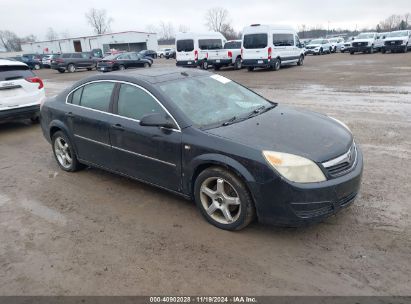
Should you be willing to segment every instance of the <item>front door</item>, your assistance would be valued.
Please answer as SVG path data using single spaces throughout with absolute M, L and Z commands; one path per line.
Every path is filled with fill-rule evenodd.
M 142 126 L 138 123 L 142 117 L 148 114 L 159 113 L 167 114 L 164 109 L 153 95 L 141 87 L 129 84 L 121 84 L 118 90 L 118 101 L 114 103 L 113 111 L 117 114 L 113 123 L 110 128 L 110 137 L 113 151 L 113 155 L 117 167 L 116 170 L 141 180 L 176 191 L 181 190 L 181 131 L 174 129 L 167 129 L 149 126 Z
M 69 111 L 65 113 L 67 117 L 69 128 L 70 126 L 77 154 L 79 159 L 110 169 L 112 161 L 112 155 L 109 136 L 109 129 L 113 116 L 109 113 L 113 90 L 116 83 L 110 82 L 94 82 L 86 85 L 78 89 L 71 94 L 68 101 L 71 105 Z

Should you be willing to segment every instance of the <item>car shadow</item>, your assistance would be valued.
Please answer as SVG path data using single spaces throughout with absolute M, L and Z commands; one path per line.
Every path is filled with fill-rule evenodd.
M 2 122 L 0 122 L 0 135 L 3 133 L 8 133 L 12 131 L 23 131 L 28 129 L 26 128 L 35 128 L 39 126 L 40 125 L 36 123 L 32 123 L 29 119 L 23 119 L 21 120 L 13 120 Z

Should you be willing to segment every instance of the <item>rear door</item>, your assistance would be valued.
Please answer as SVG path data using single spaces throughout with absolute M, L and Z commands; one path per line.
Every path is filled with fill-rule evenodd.
M 116 161 L 116 170 L 141 180 L 177 191 L 181 190 L 181 132 L 176 129 L 167 129 L 156 127 L 146 126 L 142 126 L 138 123 L 142 117 L 148 114 L 159 113 L 166 115 L 166 111 L 160 104 L 155 97 L 143 88 L 129 84 L 122 84 L 118 89 L 118 102 L 114 104 L 114 111 L 118 116 L 114 116 L 114 121 L 110 128 L 110 135 L 113 152 L 113 156 Z
M 221 52 L 223 48 L 223 43 L 222 39 L 214 38 L 208 38 L 206 39 L 200 39 L 198 40 L 199 48 L 199 60 L 217 58 Z
M 251 34 L 245 34 L 243 40 L 243 59 L 268 59 L 268 33 L 253 33 Z
M 25 80 L 36 76 L 26 65 L 4 65 L 0 67 L 0 111 L 15 108 L 39 104 L 39 100 L 41 92 L 39 89 L 39 83 L 33 83 Z
M 194 39 L 182 39 L 176 41 L 176 45 L 177 49 L 176 57 L 177 61 L 194 61 L 195 59 Z
M 93 164 L 107 168 L 112 169 L 112 158 L 109 136 L 109 128 L 112 122 L 113 117 L 110 113 L 112 109 L 112 100 L 115 83 L 107 81 L 100 81 L 87 84 L 72 92 L 69 96 L 67 102 L 69 109 L 66 113 L 68 124 L 74 137 L 74 141 L 77 151 L 78 157 Z

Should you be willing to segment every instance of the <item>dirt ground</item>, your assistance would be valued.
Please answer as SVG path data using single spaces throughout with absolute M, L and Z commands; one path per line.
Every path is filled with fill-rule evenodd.
M 76 173 L 65 173 L 58 168 L 49 145 L 42 136 L 39 126 L 23 121 L 0 124 L 0 295 L 135 295 L 170 294 L 181 295 L 407 295 L 411 292 L 411 54 L 361 55 L 339 54 L 307 57 L 304 67 L 286 67 L 277 72 L 261 71 L 254 72 L 225 70 L 218 72 L 255 89 L 267 97 L 282 103 L 326 113 L 348 123 L 364 153 L 365 165 L 361 192 L 355 203 L 348 209 L 318 225 L 297 229 L 277 228 L 254 223 L 243 231 L 234 233 L 217 229 L 204 221 L 193 203 L 158 189 L 96 169 L 89 169 Z M 44 79 L 47 94 L 52 95 L 76 80 L 96 72 L 60 73 L 41 69 L 37 74 Z M 157 60 L 155 66 L 173 65 L 175 61 Z

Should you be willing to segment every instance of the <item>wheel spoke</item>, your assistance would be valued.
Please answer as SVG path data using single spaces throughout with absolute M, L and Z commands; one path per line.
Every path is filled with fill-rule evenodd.
M 214 214 L 214 213 L 218 208 L 216 203 L 214 201 L 209 207 L 207 210 L 207 213 L 210 215 Z
M 204 185 L 201 189 L 201 192 L 208 196 L 210 198 L 214 200 L 216 196 L 216 192 L 205 186 Z
M 238 197 L 224 196 L 224 199 L 227 205 L 240 205 L 240 199 Z
M 233 220 L 231 213 L 227 207 L 225 205 L 222 209 L 221 207 L 221 210 L 225 218 L 228 222 L 232 222 Z
M 220 178 L 217 181 L 217 193 L 222 194 L 226 193 L 225 192 L 224 187 L 224 180 Z
M 72 159 L 70 155 L 68 154 L 70 153 L 66 153 L 65 156 L 66 159 L 69 164 L 73 163 L 72 162 Z
M 62 143 L 60 138 L 56 140 L 57 144 L 59 149 L 63 150 L 64 148 L 63 144 Z

